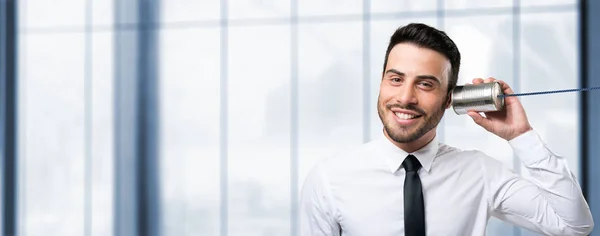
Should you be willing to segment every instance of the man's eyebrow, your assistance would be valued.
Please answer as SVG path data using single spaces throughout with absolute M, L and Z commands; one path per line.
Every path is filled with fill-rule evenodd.
M 417 78 L 422 80 L 425 79 L 429 80 L 433 80 L 440 84 L 441 84 L 441 80 L 436 77 L 432 75 L 421 75 L 417 76 Z M 389 69 L 386 71 L 386 75 L 388 73 L 392 73 L 396 74 L 400 76 L 404 76 L 406 75 L 402 72 L 395 69 Z
M 404 73 L 399 71 L 395 69 L 389 69 L 386 71 L 386 75 L 388 73 L 392 73 L 402 76 L 406 75 Z

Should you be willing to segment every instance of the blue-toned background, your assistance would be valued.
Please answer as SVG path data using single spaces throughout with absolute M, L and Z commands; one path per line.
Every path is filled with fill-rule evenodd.
M 164 235 L 216 235 L 271 236 L 296 235 L 299 191 L 306 173 L 318 161 L 346 147 L 368 142 L 382 130 L 375 108 L 387 42 L 396 28 L 411 22 L 422 22 L 446 31 L 460 48 L 463 60 L 458 84 L 464 84 L 477 77 L 494 77 L 508 82 L 517 93 L 598 85 L 593 75 L 598 75 L 599 50 L 593 40 L 582 40 L 582 36 L 598 40 L 598 23 L 579 21 L 585 14 L 600 13 L 599 4 L 573 0 L 427 0 L 423 1 L 361 0 L 103 0 L 1 0 L 2 45 L 3 127 L 3 232 L 16 232 L 20 235 L 151 235 L 144 230 L 159 230 Z M 564 156 L 584 187 L 597 214 L 598 176 L 585 168 L 599 167 L 596 135 L 599 104 L 577 93 L 522 97 L 530 121 L 552 150 Z M 465 149 L 480 149 L 527 176 L 506 142 L 475 125 L 468 116 L 458 116 L 449 109 L 439 128 L 440 141 Z M 493 219 L 488 228 L 488 236 L 535 235 Z M 590 13 L 582 13 L 580 4 L 589 4 Z

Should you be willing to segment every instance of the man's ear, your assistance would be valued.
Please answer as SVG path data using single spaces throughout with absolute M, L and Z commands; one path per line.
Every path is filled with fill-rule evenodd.
M 446 98 L 445 109 L 449 109 L 451 107 L 452 97 L 452 91 L 449 91 L 447 94 Z

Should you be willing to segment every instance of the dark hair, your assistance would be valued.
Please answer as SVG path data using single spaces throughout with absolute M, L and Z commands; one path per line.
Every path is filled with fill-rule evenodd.
M 383 68 L 383 73 L 385 73 L 385 69 L 388 61 L 389 54 L 393 47 L 398 44 L 407 42 L 410 43 L 439 52 L 443 55 L 450 61 L 451 67 L 448 84 L 448 92 L 450 92 L 457 84 L 459 70 L 461 58 L 459 50 L 455 44 L 447 35 L 444 31 L 441 31 L 425 24 L 419 23 L 412 23 L 405 26 L 398 28 L 391 37 L 386 52 Z

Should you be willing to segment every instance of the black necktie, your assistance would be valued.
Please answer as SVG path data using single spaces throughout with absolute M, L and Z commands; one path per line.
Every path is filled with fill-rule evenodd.
M 421 182 L 417 172 L 421 166 L 420 162 L 412 155 L 408 155 L 402 164 L 402 166 L 406 171 L 406 176 L 404 184 L 404 218 L 405 236 L 425 236 L 425 220 L 424 205 Z

